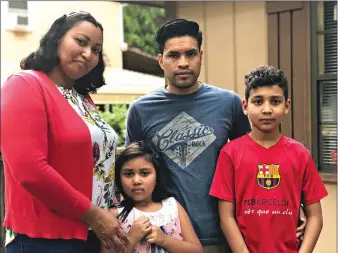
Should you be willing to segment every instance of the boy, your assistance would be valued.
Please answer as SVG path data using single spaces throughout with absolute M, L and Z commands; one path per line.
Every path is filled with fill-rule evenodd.
M 245 99 L 242 103 L 244 112 L 249 118 L 252 124 L 252 131 L 246 135 L 231 141 L 222 148 L 218 159 L 217 166 L 210 192 L 211 195 L 219 199 L 219 210 L 222 230 L 231 248 L 234 253 L 303 253 L 312 252 L 320 234 L 323 224 L 320 200 L 326 196 L 327 192 L 322 182 L 309 152 L 303 145 L 292 139 L 281 135 L 279 131 L 279 124 L 290 109 L 290 100 L 288 96 L 287 80 L 282 71 L 270 66 L 260 66 L 245 76 Z M 293 230 L 297 227 L 298 213 L 300 203 L 304 203 L 308 220 L 301 248 Z

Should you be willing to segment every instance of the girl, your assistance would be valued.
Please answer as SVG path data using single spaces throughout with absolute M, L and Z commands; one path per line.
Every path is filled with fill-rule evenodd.
M 168 252 L 175 253 L 196 253 L 203 252 L 202 247 L 195 233 L 189 218 L 185 210 L 173 197 L 169 197 L 166 186 L 168 185 L 170 177 L 161 157 L 148 146 L 141 142 L 137 142 L 129 145 L 120 155 L 116 163 L 116 184 L 118 189 L 123 196 L 123 200 L 111 210 L 116 217 L 121 221 L 123 230 L 128 236 L 130 243 L 127 252 L 148 253 L 164 253 Z M 102 247 L 102 253 L 108 251 Z

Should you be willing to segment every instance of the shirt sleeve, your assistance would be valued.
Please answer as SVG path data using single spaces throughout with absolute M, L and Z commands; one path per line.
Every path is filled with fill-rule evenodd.
M 214 176 L 209 194 L 217 198 L 231 202 L 235 202 L 235 199 L 234 170 L 232 162 L 228 152 L 223 148 L 220 153 L 217 163 L 216 170 Z
M 141 122 L 135 103 L 133 103 L 129 108 L 127 116 L 126 127 L 127 132 L 126 133 L 125 142 L 125 146 L 127 146 L 131 143 L 133 142 L 140 141 L 143 139 L 142 129 Z
M 248 118 L 244 113 L 242 109 L 242 102 L 238 94 L 234 93 L 234 97 L 232 110 L 233 118 L 232 126 L 230 131 L 229 138 L 231 140 L 235 139 L 244 135 L 251 131 L 251 127 Z
M 1 90 L 1 150 L 4 161 L 16 182 L 40 202 L 50 209 L 64 216 L 71 218 L 79 219 L 86 213 L 90 206 L 90 200 L 84 195 L 72 187 L 55 169 L 51 167 L 48 161 L 48 119 L 46 111 L 43 93 L 35 78 L 28 78 L 17 75 L 12 75 L 4 85 Z
M 328 193 L 321 179 L 317 169 L 310 155 L 309 156 L 303 177 L 302 188 L 302 202 L 306 205 L 312 204 L 317 202 L 321 200 L 323 198 L 328 195 Z

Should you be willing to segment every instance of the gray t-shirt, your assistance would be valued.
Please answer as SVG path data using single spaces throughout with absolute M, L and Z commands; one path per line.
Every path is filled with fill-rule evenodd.
M 163 88 L 155 91 L 138 99 L 130 106 L 127 121 L 127 128 L 126 145 L 135 141 L 151 141 L 163 154 L 173 178 L 173 184 L 169 190 L 187 211 L 193 226 L 202 244 L 216 244 L 224 242 L 224 238 L 220 226 L 218 211 L 217 199 L 208 195 L 213 178 L 220 149 L 224 146 L 228 139 L 233 139 L 241 136 L 250 131 L 250 125 L 247 117 L 243 114 L 240 97 L 235 93 L 206 84 L 202 84 L 201 88 L 192 94 L 184 95 L 171 94 Z

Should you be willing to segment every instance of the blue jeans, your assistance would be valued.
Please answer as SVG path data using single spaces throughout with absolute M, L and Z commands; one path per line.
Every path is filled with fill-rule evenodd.
M 92 231 L 90 231 L 88 236 L 88 240 L 86 241 L 75 239 L 68 239 L 70 240 L 62 239 L 51 239 L 31 238 L 25 235 L 18 234 L 12 242 L 7 245 L 6 249 L 6 253 L 60 253 L 100 253 L 100 241 Z

